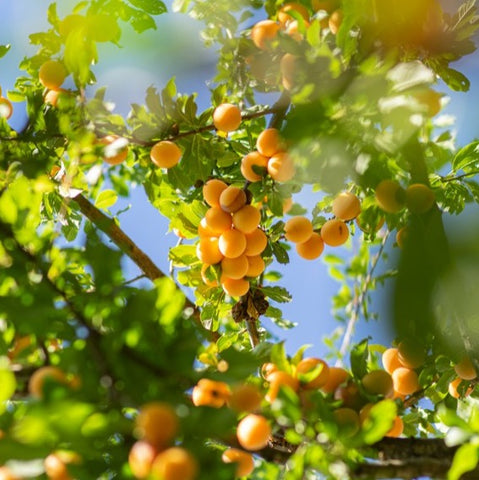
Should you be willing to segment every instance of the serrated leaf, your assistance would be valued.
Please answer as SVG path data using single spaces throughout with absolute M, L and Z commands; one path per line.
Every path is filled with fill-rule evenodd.
M 292 296 L 285 288 L 277 286 L 263 287 L 262 286 L 261 290 L 264 295 L 268 298 L 279 303 L 287 303 L 292 300 Z
M 279 243 L 276 242 L 271 244 L 272 252 L 277 261 L 282 264 L 286 264 L 289 263 L 289 256 L 285 248 Z
M 118 196 L 117 192 L 113 190 L 109 189 L 110 190 L 105 190 L 101 192 L 100 192 L 95 201 L 95 206 L 100 209 L 107 209 L 112 206 L 117 202 Z

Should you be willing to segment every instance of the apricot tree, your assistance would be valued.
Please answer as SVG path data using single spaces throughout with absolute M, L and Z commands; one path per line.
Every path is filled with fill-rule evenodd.
M 479 456 L 477 294 L 477 238 L 452 241 L 443 222 L 479 200 L 479 141 L 457 148 L 449 118 L 440 115 L 447 97 L 434 89 L 440 80 L 452 90 L 468 91 L 470 81 L 450 64 L 475 50 L 473 39 L 479 23 L 474 0 L 464 1 L 454 12 L 446 13 L 437 0 L 298 0 L 174 1 L 173 8 L 204 22 L 203 39 L 219 48 L 216 78 L 211 87 L 211 107 L 199 112 L 194 94 L 179 94 L 172 79 L 160 92 L 150 86 L 143 105 L 134 104 L 126 118 L 112 112 L 94 75 L 98 42 L 119 43 L 124 23 L 130 23 L 138 34 L 155 26 L 154 17 L 167 11 L 161 0 L 87 0 L 60 16 L 54 3 L 47 10 L 49 29 L 29 36 L 38 51 L 21 62 L 22 74 L 12 90 L 0 94 L 0 478 L 100 479 L 127 478 L 174 480 L 249 478 L 255 479 L 370 478 L 477 478 Z M 291 356 L 267 329 L 266 317 L 283 327 L 281 303 L 293 301 L 274 265 L 289 263 L 293 245 L 302 261 L 315 261 L 342 282 L 331 304 L 343 327 L 342 337 L 328 340 L 331 353 L 323 359 L 306 355 L 306 346 Z M 122 213 L 111 210 L 120 197 L 129 197 L 133 185 L 140 185 L 179 240 L 169 252 L 170 272 L 162 271 L 141 248 L 142 239 L 121 228 Z M 370 318 L 370 293 L 380 281 L 392 283 L 391 312 L 382 312 L 381 322 L 390 316 L 397 329 L 394 345 L 371 345 L 368 339 L 352 345 L 352 333 L 358 321 Z M 26 108 L 28 123 L 19 131 L 8 123 L 14 108 Z M 318 196 L 310 212 L 297 200 L 303 187 Z M 126 257 L 140 273 L 127 279 Z M 389 245 L 399 253 L 397 263 L 387 256 Z M 376 273 L 381 258 L 388 270 Z M 342 245 L 355 244 L 354 255 Z

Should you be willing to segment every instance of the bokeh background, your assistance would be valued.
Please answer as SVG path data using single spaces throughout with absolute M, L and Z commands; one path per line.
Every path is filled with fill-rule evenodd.
M 198 102 L 200 111 L 210 106 L 209 87 L 215 75 L 216 51 L 203 46 L 200 36 L 201 24 L 185 15 L 168 13 L 157 17 L 157 30 L 138 35 L 126 24 L 122 25 L 121 49 L 112 44 L 99 44 L 99 64 L 93 67 L 99 83 L 88 91 L 91 95 L 98 87 L 107 86 L 106 98 L 115 104 L 115 112 L 126 116 L 132 103 L 143 103 L 146 89 L 151 85 L 161 89 L 171 77 L 175 77 L 179 93 L 198 92 Z M 327 351 L 322 339 L 340 326 L 331 315 L 331 299 L 340 285 L 328 276 L 327 267 L 321 258 L 312 262 L 303 261 L 291 250 L 291 264 L 284 266 L 277 265 L 273 268 L 285 274 L 281 284 L 292 293 L 293 302 L 282 306 L 285 318 L 297 324 L 295 328 L 287 331 L 278 329 L 265 320 L 265 326 L 272 329 L 279 339 L 285 339 L 288 352 L 292 352 L 305 343 L 312 344 L 311 354 L 323 356 Z M 13 88 L 16 77 L 23 74 L 18 67 L 22 58 L 33 53 L 36 49 L 28 43 L 28 35 L 48 28 L 46 13 L 50 0 L 0 0 L 0 44 L 11 44 L 11 50 L 0 62 L 0 85 L 5 92 Z M 164 271 L 168 269 L 168 249 L 178 241 L 174 234 L 168 232 L 168 223 L 148 202 L 142 188 L 138 186 L 132 193 L 131 197 L 116 204 L 113 211 L 121 210 L 128 205 L 132 207 L 120 217 L 122 227 L 152 258 Z M 462 146 L 479 136 L 479 56 L 475 53 L 454 65 L 471 79 L 471 88 L 467 93 L 450 92 L 443 84 L 437 83 L 438 90 L 446 92 L 449 98 L 443 115 L 453 115 L 456 120 L 457 143 Z M 358 340 L 371 335 L 373 343 L 388 344 L 395 335 L 387 325 L 389 286 L 379 288 L 374 294 L 372 309 L 379 313 L 379 322 L 359 323 L 354 338 Z M 23 104 L 14 104 L 14 114 L 9 123 L 19 130 L 27 122 Z M 446 218 L 447 229 L 456 230 L 477 216 L 477 209 L 470 208 L 465 221 L 458 218 Z M 303 204 L 311 211 L 316 199 L 309 189 L 295 195 L 295 201 Z M 358 234 L 348 246 L 334 251 L 346 259 L 358 248 Z M 61 0 L 56 4 L 61 18 L 69 12 L 76 1 Z M 398 254 L 392 234 L 385 246 L 391 262 Z M 126 264 L 128 277 L 133 278 L 140 272 L 133 264 Z M 378 272 L 386 270 L 392 265 L 379 262 Z M 448 1 L 447 9 L 452 9 L 461 2 Z M 258 12 L 257 19 L 265 18 L 265 12 Z M 167 6 L 171 12 L 171 1 L 166 1 Z M 438 125 L 446 117 L 438 117 Z

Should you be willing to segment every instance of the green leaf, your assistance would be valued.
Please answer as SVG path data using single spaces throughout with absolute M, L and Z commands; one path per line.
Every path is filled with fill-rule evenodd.
M 469 90 L 470 86 L 470 81 L 463 74 L 456 70 L 448 67 L 446 68 L 442 68 L 437 71 L 446 84 L 452 89 L 456 91 L 460 91 L 465 92 Z
M 16 382 L 15 375 L 11 371 L 7 369 L 2 367 L 0 370 L 0 414 L 4 408 L 4 402 L 10 399 L 15 392 L 16 386 Z
M 277 343 L 279 344 L 274 344 L 271 350 L 271 354 L 270 358 L 272 363 L 276 365 L 278 369 L 286 372 L 291 372 L 291 367 L 288 361 L 285 348 L 284 342 Z
M 455 453 L 451 467 L 448 473 L 447 480 L 459 480 L 463 474 L 476 468 L 479 460 L 479 446 L 475 444 L 468 443 L 461 446 Z
M 117 192 L 113 190 L 110 189 L 100 192 L 95 201 L 95 206 L 100 209 L 107 209 L 112 206 L 117 202 L 118 196 Z
M 454 157 L 452 164 L 454 172 L 455 171 L 462 169 L 472 164 L 479 162 L 479 141 L 475 141 L 465 146 L 458 151 Z
M 6 45 L 0 45 L 0 58 L 1 58 L 6 55 L 6 53 L 10 50 L 11 46 L 12 45 L 8 44 Z
M 139 9 L 149 14 L 154 15 L 159 15 L 167 12 L 166 5 L 160 0 L 128 0 L 130 4 Z
M 361 379 L 367 372 L 368 346 L 368 339 L 363 339 L 359 344 L 355 345 L 351 352 L 350 357 L 351 370 L 355 378 Z
M 285 288 L 277 286 L 272 287 L 262 287 L 261 290 L 267 298 L 268 298 L 279 303 L 287 303 L 292 300 L 292 296 Z
M 375 443 L 382 439 L 387 432 L 391 429 L 394 420 L 397 414 L 397 407 L 394 401 L 388 399 L 377 402 L 371 409 L 368 416 L 362 425 L 362 433 L 365 443 L 370 445 Z

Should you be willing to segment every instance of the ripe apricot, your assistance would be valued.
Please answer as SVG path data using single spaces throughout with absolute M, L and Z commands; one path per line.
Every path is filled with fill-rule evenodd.
M 202 237 L 196 247 L 196 254 L 200 261 L 208 265 L 213 265 L 220 262 L 223 258 L 223 255 L 219 248 L 219 239 L 216 237 Z
M 250 277 L 256 277 L 260 275 L 265 269 L 265 263 L 263 259 L 260 255 L 255 255 L 257 256 L 248 256 L 246 257 L 248 262 L 248 268 L 246 273 L 245 276 Z
M 301 384 L 302 389 L 311 390 L 320 388 L 325 385 L 329 377 L 329 367 L 326 362 L 321 359 L 312 357 L 307 358 L 303 359 L 297 364 L 296 369 L 297 374 L 305 374 L 321 366 L 316 376 L 312 379 L 306 383 Z
M 410 340 L 406 340 L 399 343 L 398 348 L 398 358 L 400 362 L 403 366 L 407 368 L 414 369 L 420 367 L 424 363 L 425 359 L 425 353 L 423 347 L 414 341 Z
M 340 367 L 329 367 L 329 373 L 328 378 L 325 384 L 320 389 L 326 393 L 332 393 L 343 383 L 348 379 L 349 373 L 344 369 Z
M 259 227 L 251 233 L 245 234 L 246 242 L 246 248 L 244 252 L 247 256 L 253 256 L 260 255 L 265 249 L 267 245 L 267 237 L 265 233 Z
M 400 436 L 403 432 L 404 428 L 404 424 L 402 418 L 398 416 L 397 415 L 394 419 L 393 424 L 391 428 L 385 435 L 387 437 L 393 437 L 395 438 Z
M 203 281 L 207 286 L 214 288 L 214 287 L 218 287 L 219 285 L 218 281 L 215 279 L 211 279 L 207 274 L 207 269 L 212 265 L 207 264 L 203 264 L 201 269 L 200 274 Z
M 216 231 L 209 227 L 207 223 L 206 218 L 202 218 L 198 226 L 198 235 L 201 237 L 212 237 L 220 235 Z
M 241 477 L 246 476 L 251 474 L 254 469 L 254 461 L 252 455 L 239 449 L 229 448 L 223 452 L 222 457 L 222 461 L 226 463 L 233 463 L 237 464 L 235 474 L 236 477 Z
M 370 411 L 371 409 L 374 405 L 374 403 L 368 403 L 362 407 L 359 412 L 359 417 L 361 425 L 369 418 Z
M 274 128 L 267 128 L 260 133 L 257 139 L 256 146 L 259 153 L 266 157 L 271 157 L 280 151 L 284 150 L 284 145 L 281 139 L 280 134 L 278 129 Z
M 263 398 L 261 393 L 255 385 L 246 383 L 238 385 L 234 388 L 228 401 L 228 406 L 238 412 L 252 412 L 259 409 Z
M 322 253 L 324 249 L 324 244 L 323 240 L 319 234 L 314 231 L 311 236 L 307 241 L 300 243 L 296 243 L 296 250 L 299 256 L 307 260 L 313 260 L 319 257 Z
M 385 370 L 391 375 L 395 369 L 405 366 L 399 361 L 399 353 L 397 348 L 390 348 L 385 350 L 382 356 L 382 363 Z
M 349 236 L 349 230 L 347 225 L 341 220 L 336 218 L 326 221 L 321 228 L 321 237 L 324 243 L 330 246 L 339 246 L 343 244 L 348 240 Z
M 273 372 L 268 376 L 267 380 L 270 384 L 267 394 L 265 395 L 265 399 L 269 402 L 273 402 L 277 398 L 280 388 L 284 386 L 287 386 L 296 392 L 299 388 L 299 380 L 288 373 L 283 371 L 278 370 Z
M 251 182 L 256 182 L 261 180 L 262 176 L 256 170 L 264 169 L 265 174 L 267 170 L 268 158 L 257 151 L 252 151 L 242 158 L 240 169 L 242 174 L 245 179 Z
M 49 382 L 53 381 L 57 383 L 67 384 L 66 374 L 59 368 L 54 366 L 44 366 L 36 370 L 31 376 L 29 380 L 28 387 L 29 393 L 34 397 L 39 398 L 43 398 L 43 391 L 45 382 Z
M 338 9 L 331 13 L 331 14 L 328 20 L 328 25 L 330 30 L 333 35 L 336 35 L 342 23 L 343 17 L 343 13 L 341 9 Z
M 297 73 L 297 56 L 290 53 L 285 53 L 282 57 L 280 61 L 280 71 L 282 75 L 282 83 L 283 87 L 287 90 L 291 90 L 294 86 Z
M 153 478 L 159 480 L 193 480 L 196 478 L 198 471 L 198 465 L 196 460 L 186 449 L 179 447 L 171 447 L 161 452 L 154 460 L 151 471 Z
M 431 209 L 435 201 L 435 196 L 433 191 L 426 185 L 420 183 L 416 183 L 409 186 L 406 190 L 406 205 L 410 212 L 418 214 L 422 214 L 425 213 Z
M 50 480 L 71 480 L 72 478 L 69 473 L 66 463 L 58 454 L 52 453 L 47 456 L 44 460 L 44 465 L 45 473 Z
M 342 192 L 333 200 L 332 207 L 332 211 L 335 216 L 341 220 L 346 221 L 351 220 L 357 217 L 361 211 L 361 207 L 359 199 L 356 195 L 350 192 Z
M 153 462 L 158 453 L 157 449 L 154 446 L 147 442 L 141 440 L 134 443 L 129 452 L 128 461 L 131 470 L 134 476 L 139 479 L 143 479 L 148 477 L 150 473 Z
M 278 152 L 273 156 L 269 159 L 267 167 L 269 175 L 276 181 L 281 182 L 285 182 L 291 180 L 295 174 L 295 170 L 293 161 L 289 154 L 285 152 Z
M 226 383 L 204 378 L 198 381 L 197 385 L 193 388 L 192 395 L 192 401 L 195 406 L 208 406 L 216 408 L 219 408 L 225 405 L 230 395 L 230 391 L 229 387 Z
M 61 62 L 53 60 L 49 60 L 42 64 L 39 70 L 39 79 L 41 84 L 46 88 L 56 90 L 60 88 L 64 81 L 68 73 L 64 66 Z
M 278 33 L 280 26 L 275 22 L 271 20 L 263 20 L 256 23 L 251 30 L 251 38 L 256 47 L 262 50 L 269 50 L 271 41 L 275 39 Z
M 218 236 L 231 228 L 232 224 L 232 219 L 231 215 L 219 207 L 212 207 L 205 213 L 205 226 L 216 235 Z
M 0 469 L 0 480 L 20 480 L 19 478 L 15 476 L 11 470 L 6 466 L 1 466 Z
M 448 390 L 449 394 L 453 397 L 457 399 L 461 398 L 461 396 L 465 397 L 469 396 L 473 389 L 472 387 L 467 388 L 463 395 L 459 392 L 459 387 L 462 383 L 463 385 L 463 380 L 461 378 L 457 378 L 455 379 L 449 383 Z
M 220 206 L 225 212 L 232 213 L 236 212 L 244 206 L 246 202 L 246 195 L 243 189 L 235 186 L 228 186 L 220 195 Z
M 238 128 L 241 123 L 241 112 L 238 106 L 228 103 L 224 103 L 215 108 L 213 115 L 213 122 L 216 129 L 225 132 L 229 132 L 234 131 Z
M 359 416 L 357 412 L 351 408 L 344 407 L 336 409 L 333 413 L 336 422 L 339 428 L 339 432 L 341 436 L 348 437 L 352 437 L 359 431 L 360 427 L 360 421 Z
M 371 217 L 368 213 L 364 214 L 361 214 L 357 217 L 356 217 L 355 221 L 358 227 L 364 232 L 369 234 L 375 232 L 379 231 L 383 225 L 384 225 L 385 221 L 384 217 Z
M 223 232 L 219 238 L 219 249 L 222 254 L 226 257 L 231 258 L 235 258 L 245 253 L 246 245 L 246 239 L 245 234 L 238 230 L 233 229 Z
M 234 258 L 230 258 L 224 257 L 221 263 L 222 274 L 226 277 L 233 279 L 240 279 L 246 276 L 249 267 L 248 258 L 244 255 L 240 255 L 239 257 Z
M 105 145 L 103 152 L 103 157 L 104 161 L 110 165 L 117 165 L 123 162 L 127 158 L 128 152 L 128 142 L 125 138 L 114 135 L 108 135 L 97 140 L 99 144 Z
M 155 401 L 146 404 L 141 407 L 135 422 L 134 434 L 139 438 L 158 448 L 163 448 L 172 441 L 178 432 L 179 424 L 177 415 L 171 406 L 165 403 Z
M 268 380 L 270 375 L 275 372 L 279 370 L 276 364 L 268 362 L 268 363 L 263 364 L 261 368 L 261 376 L 266 380 Z
M 290 219 L 286 222 L 284 227 L 285 235 L 286 239 L 292 242 L 297 243 L 301 243 L 305 242 L 310 239 L 313 233 L 313 226 L 310 220 L 303 216 L 295 216 Z
M 7 119 L 8 119 L 12 116 L 13 112 L 13 107 L 11 103 L 8 99 L 4 97 L 0 97 L 0 117 Z
M 392 396 L 393 392 L 393 382 L 392 378 L 390 374 L 384 370 L 374 370 L 364 375 L 361 381 L 364 388 L 368 393 L 375 395 L 382 395 L 388 398 Z
M 261 215 L 260 211 L 255 207 L 251 205 L 245 205 L 234 213 L 232 218 L 232 222 L 235 228 L 240 231 L 246 234 L 251 233 L 257 228 L 259 224 L 261 219 Z
M 264 416 L 253 414 L 249 414 L 240 421 L 237 427 L 237 438 L 241 446 L 247 450 L 254 451 L 260 450 L 267 446 L 271 433 L 271 428 L 268 421 Z
M 355 409 L 359 409 L 363 404 L 364 402 L 361 396 L 358 386 L 350 379 L 345 385 L 338 386 L 334 392 L 334 396 L 335 400 L 342 400 L 343 406 Z
M 467 357 L 463 357 L 460 362 L 455 365 L 454 369 L 459 378 L 466 380 L 473 380 L 477 377 L 477 373 L 471 360 Z
M 376 186 L 375 193 L 376 201 L 381 209 L 388 213 L 397 213 L 404 207 L 405 201 L 405 191 L 396 181 L 387 179 L 382 181 Z
M 409 233 L 409 229 L 406 225 L 397 231 L 396 238 L 396 242 L 401 249 L 405 247 L 404 246 L 407 241 L 408 236 L 410 232 Z
M 54 106 L 52 107 L 56 107 L 60 96 L 65 96 L 69 95 L 69 91 L 61 88 L 57 90 L 48 90 L 44 96 L 44 100 L 45 104 L 48 104 Z
M 304 38 L 303 34 L 300 29 L 300 25 L 298 21 L 296 20 L 292 20 L 287 23 L 287 26 L 285 31 L 290 37 L 296 41 L 300 42 Z M 305 22 L 305 27 L 309 27 L 309 22 Z
M 417 374 L 414 370 L 404 367 L 399 367 L 392 373 L 392 377 L 395 391 L 403 395 L 410 395 L 421 389 L 420 387 Z
M 246 294 L 249 291 L 250 285 L 247 279 L 233 279 L 225 277 L 221 279 L 221 283 L 222 287 L 226 294 L 232 297 L 240 297 Z
M 218 179 L 210 179 L 204 184 L 202 189 L 203 197 L 205 201 L 209 206 L 214 207 L 219 207 L 220 203 L 219 199 L 221 194 L 228 186 L 226 183 Z
M 288 197 L 283 200 L 283 214 L 284 214 L 288 213 L 291 209 L 293 205 L 293 201 L 292 197 Z
M 180 148 L 172 141 L 165 140 L 157 143 L 151 148 L 150 155 L 151 160 L 157 167 L 162 168 L 168 169 L 173 167 L 178 164 L 182 156 L 182 152 Z
M 288 23 L 296 19 L 289 13 L 294 12 L 300 15 L 306 23 L 309 19 L 309 13 L 306 7 L 298 3 L 294 2 L 284 4 L 279 10 L 278 13 L 278 20 L 280 24 L 284 26 Z

